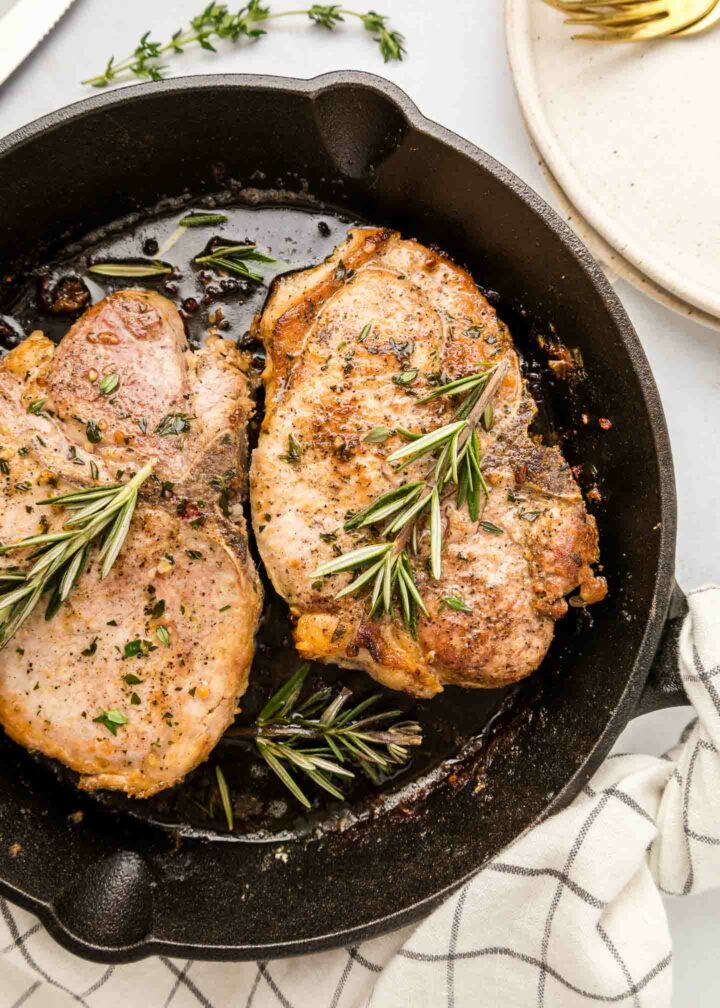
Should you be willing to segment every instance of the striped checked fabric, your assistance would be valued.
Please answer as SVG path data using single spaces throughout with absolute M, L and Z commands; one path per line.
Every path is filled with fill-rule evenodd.
M 706 587 L 692 594 L 680 646 L 681 671 L 696 714 L 676 746 L 661 758 L 620 754 L 609 758 L 570 807 L 520 839 L 422 923 L 357 947 L 290 960 L 241 964 L 175 961 L 162 957 L 118 968 L 87 963 L 58 948 L 31 915 L 2 902 L 0 930 L 0 1008 L 59 1008 L 78 1004 L 92 1008 L 170 1008 L 448 1008 L 579 1008 L 607 1004 L 641 1008 L 669 1008 L 671 993 L 671 944 L 660 892 L 679 895 L 701 891 L 720 883 L 720 587 Z

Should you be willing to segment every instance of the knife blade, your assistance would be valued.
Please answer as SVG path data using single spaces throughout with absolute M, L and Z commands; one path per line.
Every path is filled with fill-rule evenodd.
M 0 84 L 2 84 L 49 32 L 75 0 L 0 0 Z

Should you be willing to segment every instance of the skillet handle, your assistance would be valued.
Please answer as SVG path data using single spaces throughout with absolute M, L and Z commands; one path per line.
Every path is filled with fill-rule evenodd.
M 687 599 L 679 586 L 675 584 L 669 607 L 668 616 L 658 649 L 634 715 L 638 716 L 671 707 L 688 705 L 689 701 L 685 692 L 680 675 L 678 658 L 679 636 L 688 608 Z

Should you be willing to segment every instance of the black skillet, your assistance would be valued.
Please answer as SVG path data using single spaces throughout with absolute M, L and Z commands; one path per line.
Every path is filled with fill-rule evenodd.
M 159 199 L 254 187 L 257 199 L 278 205 L 277 190 L 292 191 L 319 212 L 326 203 L 355 218 L 391 225 L 448 251 L 501 299 L 500 309 L 523 339 L 553 326 L 559 338 L 581 351 L 587 378 L 575 391 L 556 383 L 546 397 L 563 418 L 565 452 L 582 470 L 585 485 L 598 481 L 604 501 L 597 509 L 609 596 L 588 618 L 575 610 L 559 624 L 557 639 L 540 671 L 511 696 L 452 690 L 420 709 L 430 721 L 462 711 L 462 727 L 410 772 L 341 808 L 319 805 L 312 817 L 278 833 L 195 828 L 143 812 L 143 803 L 107 803 L 83 796 L 3 738 L 0 780 L 0 892 L 38 915 L 61 944 L 93 960 L 122 962 L 157 953 L 206 959 L 264 959 L 354 943 L 421 917 L 511 840 L 573 799 L 627 723 L 638 712 L 685 701 L 672 679 L 675 630 L 685 601 L 674 586 L 675 492 L 667 431 L 655 384 L 632 326 L 598 266 L 568 228 L 530 189 L 487 154 L 424 118 L 402 92 L 382 79 L 358 73 L 336 73 L 308 81 L 242 76 L 195 77 L 122 89 L 55 112 L 0 141 L 0 271 L 6 279 L 49 260 L 70 242 L 116 219 L 157 205 Z

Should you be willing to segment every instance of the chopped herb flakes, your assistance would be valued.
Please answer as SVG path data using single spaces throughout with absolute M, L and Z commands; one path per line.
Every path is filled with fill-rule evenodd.
M 155 619 L 159 619 L 165 612 L 165 599 L 160 599 L 152 604 L 148 604 L 144 610 L 145 614 Z
M 411 385 L 417 377 L 419 372 L 417 368 L 410 368 L 400 373 L 393 375 L 392 378 L 393 383 L 403 387 Z
M 28 405 L 27 410 L 28 414 L 39 415 L 42 411 L 45 404 L 47 400 L 46 396 L 45 398 L 36 399 Z
M 519 514 L 519 518 L 523 520 L 527 521 L 531 523 L 535 522 L 541 513 L 539 510 L 531 511 L 521 511 Z
M 149 641 L 144 639 L 134 639 L 125 645 L 123 653 L 123 658 L 141 657 L 145 657 L 152 651 L 157 649 L 156 645 Z
M 101 724 L 108 729 L 113 736 L 116 736 L 118 727 L 127 724 L 129 720 L 123 713 L 117 710 L 112 709 L 108 710 L 103 710 L 99 716 L 93 719 L 94 722 Z
M 287 454 L 281 456 L 282 460 L 293 464 L 297 464 L 301 461 L 303 448 L 292 432 L 288 436 L 288 447 Z
M 493 523 L 489 521 L 480 521 L 480 526 L 483 530 L 491 534 L 498 535 L 502 535 L 504 530 Z
M 108 396 L 112 394 L 118 387 L 120 382 L 119 376 L 115 373 L 107 374 L 100 383 L 99 388 L 101 394 Z
M 358 337 L 358 342 L 363 342 L 371 335 L 373 323 L 367 323 L 363 328 L 360 333 Z
M 102 439 L 102 434 L 97 422 L 93 420 L 87 421 L 86 430 L 86 436 L 89 441 L 94 444 L 99 443 Z
M 393 430 L 384 426 L 377 426 L 370 431 L 364 438 L 363 441 L 370 444 L 377 444 L 382 443 L 394 434 Z
M 169 647 L 170 643 L 170 634 L 168 630 L 165 626 L 162 625 L 157 627 L 156 631 L 156 635 L 158 639 L 165 647 Z
M 154 433 L 163 436 L 178 435 L 190 431 L 190 421 L 194 418 L 183 413 L 175 413 L 165 415 L 155 428 Z
M 211 487 L 219 492 L 218 505 L 221 511 L 225 517 L 229 517 L 229 504 L 230 484 L 237 474 L 233 468 L 225 471 L 221 477 L 212 477 L 209 482 Z
M 139 677 L 131 673 L 128 673 L 122 677 L 124 682 L 128 685 L 136 685 L 141 683 L 142 681 Z
M 441 597 L 437 612 L 441 612 L 445 608 L 447 608 L 458 612 L 469 613 L 473 611 L 462 599 L 457 596 L 451 595 Z
M 81 651 L 81 655 L 88 657 L 93 656 L 97 651 L 97 637 L 94 637 L 90 644 L 86 648 Z

